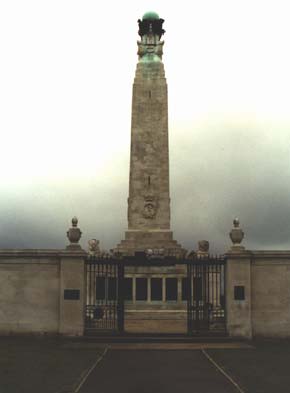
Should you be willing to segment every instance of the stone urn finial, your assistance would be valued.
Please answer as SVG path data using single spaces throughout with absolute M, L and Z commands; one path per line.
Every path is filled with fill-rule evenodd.
M 233 221 L 233 227 L 229 235 L 233 244 L 232 248 L 237 248 L 244 249 L 244 247 L 240 245 L 244 237 L 244 233 L 242 229 L 240 227 L 240 223 L 238 218 L 235 218 Z
M 77 227 L 78 221 L 77 217 L 73 217 L 72 220 L 72 226 L 67 232 L 67 236 L 70 242 L 70 243 L 67 247 L 67 249 L 80 249 L 81 247 L 78 243 L 80 239 L 82 234 L 81 230 Z

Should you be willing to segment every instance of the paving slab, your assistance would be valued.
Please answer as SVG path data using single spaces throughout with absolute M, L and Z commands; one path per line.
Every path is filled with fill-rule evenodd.
M 9 337 L 5 338 L 0 338 L 0 393 L 69 393 L 73 392 L 75 387 L 82 378 L 86 371 L 99 356 L 103 350 L 99 348 L 89 349 L 76 351 L 71 349 L 63 349 L 63 340 Z
M 97 393 L 164 392 L 229 393 L 233 392 L 246 393 L 290 393 L 290 341 L 285 340 L 241 342 L 153 343 L 97 343 L 71 339 L 55 339 L 45 338 L 41 339 L 12 337 L 0 338 L 0 393 Z
M 252 342 L 256 350 L 248 351 L 240 349 L 233 349 L 229 351 L 218 349 L 208 349 L 207 353 L 233 378 L 246 393 L 290 393 L 290 340 L 262 340 Z
M 201 351 L 152 351 L 140 350 L 136 351 L 120 350 L 109 350 L 104 358 L 92 372 L 82 386 L 79 393 L 107 393 L 111 392 L 126 393 L 146 393 L 150 392 L 163 393 L 195 393 L 234 393 L 238 390 L 211 364 Z

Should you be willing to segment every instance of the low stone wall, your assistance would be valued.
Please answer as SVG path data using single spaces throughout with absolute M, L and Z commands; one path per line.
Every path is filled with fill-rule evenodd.
M 82 335 L 84 331 L 85 283 L 85 271 L 84 260 L 86 253 L 80 249 L 70 250 L 0 250 L 0 335 L 17 334 L 49 334 Z M 290 337 L 290 251 L 249 251 L 241 249 L 231 251 L 227 254 L 226 281 L 227 329 L 230 336 L 247 338 L 258 337 Z M 169 303 L 164 301 L 164 287 L 163 291 L 163 302 L 152 302 L 149 297 L 148 301 L 139 303 L 134 300 L 125 307 L 125 331 L 139 333 L 187 333 L 187 315 L 186 302 L 181 302 L 181 279 L 185 276 L 184 265 L 177 268 L 171 266 L 164 274 L 164 278 L 174 276 L 178 277 L 178 302 Z M 147 277 L 162 276 L 160 268 L 147 266 L 126 268 L 126 275 Z M 237 289 L 242 291 L 242 298 L 237 298 Z M 148 293 L 150 293 L 150 284 L 148 280 Z
M 227 254 L 226 298 L 227 306 L 227 330 L 230 336 L 247 338 L 258 337 L 270 337 L 283 338 L 290 337 L 290 251 L 251 251 L 240 248 L 233 247 Z
M 70 263 L 72 258 L 78 265 L 82 263 L 82 254 L 68 252 L 64 250 L 0 250 L 0 335 L 19 334 L 56 334 L 60 333 L 65 334 L 70 330 L 74 333 L 76 326 L 66 326 L 64 313 L 67 308 L 71 306 L 67 303 L 71 302 L 73 307 L 79 306 L 83 310 L 82 304 L 84 298 L 83 293 L 84 287 L 76 283 L 76 287 L 81 287 L 79 301 L 69 301 L 63 304 L 63 284 L 70 279 L 64 275 L 64 268 L 61 266 L 68 260 Z M 83 321 L 77 323 L 78 334 L 82 334 L 83 330 Z M 79 311 L 73 313 L 79 318 Z
M 290 252 L 277 251 L 273 252 L 259 251 L 254 251 L 252 254 L 251 275 L 252 297 L 252 333 L 254 337 L 262 336 L 267 337 L 290 337 Z
M 56 251 L 18 250 L 2 250 L 0 254 L 0 286 L 1 290 L 0 303 L 0 334 L 29 333 L 57 333 L 59 322 L 59 288 L 60 284 L 59 263 L 60 259 L 59 255 Z

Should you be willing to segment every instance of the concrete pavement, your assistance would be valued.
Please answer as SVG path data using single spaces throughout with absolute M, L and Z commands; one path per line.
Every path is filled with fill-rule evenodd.
M 205 343 L 97 343 L 80 340 L 57 338 L 37 338 L 3 337 L 0 341 L 0 393 L 116 393 L 146 392 L 167 393 L 175 392 L 206 393 L 274 393 L 290 393 L 290 341 L 258 341 L 247 343 L 224 342 Z

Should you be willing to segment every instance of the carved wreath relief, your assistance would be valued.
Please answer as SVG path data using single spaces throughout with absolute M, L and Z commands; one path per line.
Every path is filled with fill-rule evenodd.
M 155 198 L 151 196 L 145 196 L 144 199 L 144 203 L 143 216 L 147 219 L 151 219 L 155 218 L 157 211 L 157 203 L 156 198 Z

